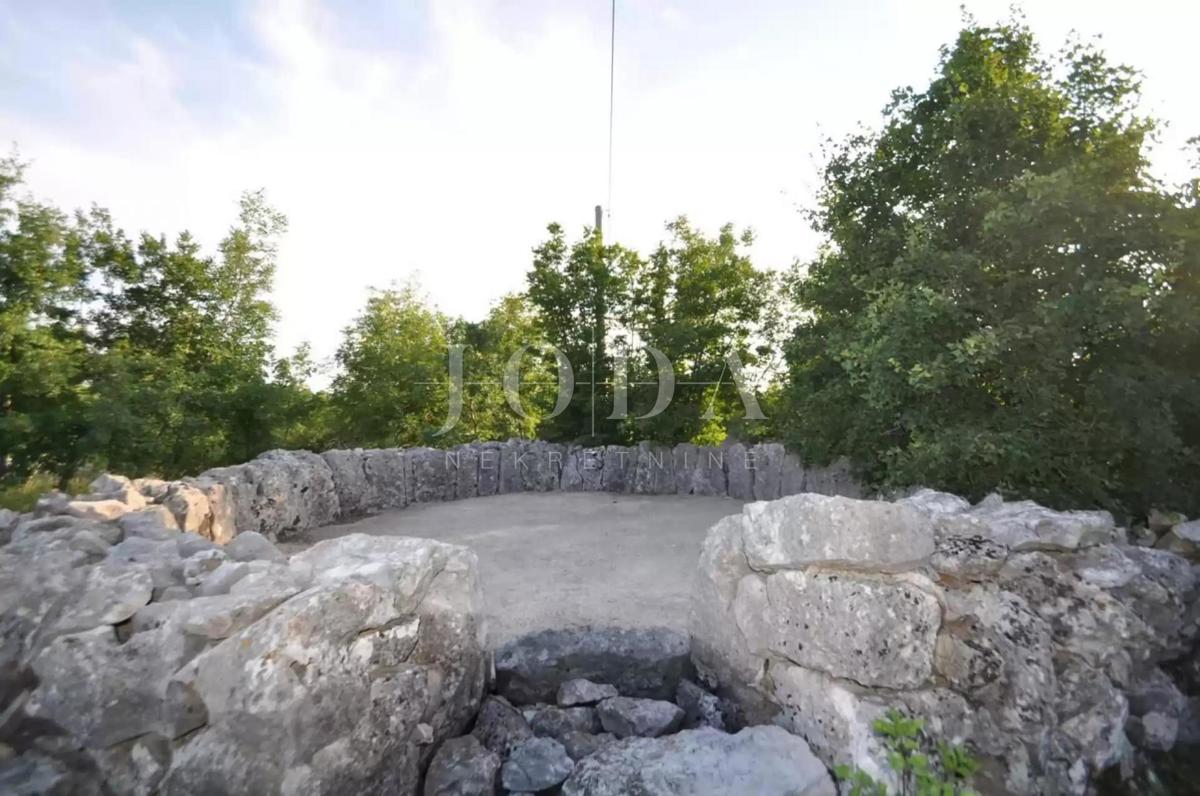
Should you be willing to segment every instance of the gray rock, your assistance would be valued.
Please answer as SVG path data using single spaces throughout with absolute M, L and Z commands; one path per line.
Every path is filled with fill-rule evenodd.
M 499 461 L 498 470 L 497 493 L 502 494 L 509 494 L 524 491 L 524 471 L 528 465 L 524 462 L 523 458 L 527 443 L 521 440 L 512 439 L 499 445 L 498 453 Z
M 311 570 L 312 585 L 190 661 L 173 674 L 174 693 L 186 696 L 206 720 L 176 752 L 163 786 L 165 793 L 278 792 L 290 787 L 306 793 L 375 792 L 414 792 L 418 785 L 424 748 L 461 733 L 476 712 L 485 676 L 481 603 L 474 553 L 427 540 L 352 536 L 321 543 L 293 558 Z M 232 594 L 206 600 L 225 601 L 241 596 Z
M 200 596 L 214 596 L 227 594 L 236 583 L 249 574 L 249 568 L 243 563 L 227 561 L 221 561 L 215 569 L 201 580 L 196 589 L 196 594 Z
M 265 537 L 253 530 L 236 535 L 224 548 L 226 555 L 232 560 L 241 562 L 254 561 L 285 561 L 287 557 Z
M 1125 690 L 1132 716 L 1140 716 L 1154 712 L 1177 718 L 1187 710 L 1187 698 L 1179 689 L 1173 680 L 1157 667 L 1152 667 L 1139 673 L 1132 681 Z
M 734 614 L 751 651 L 764 658 L 769 655 L 869 686 L 911 688 L 921 686 L 932 673 L 934 646 L 942 615 L 935 585 L 915 575 L 903 580 L 880 575 L 784 571 L 764 578 L 752 574 L 741 580 L 734 603 Z
M 307 451 L 272 450 L 245 464 L 208 470 L 191 484 L 198 489 L 205 485 L 222 490 L 224 502 L 231 507 L 234 528 L 239 532 L 250 530 L 258 531 L 269 538 L 284 538 L 302 530 L 330 524 L 338 518 L 340 509 L 330 466 L 319 456 Z
M 751 566 L 758 569 L 795 568 L 814 563 L 835 563 L 887 571 L 912 568 L 928 559 L 934 552 L 933 531 L 927 516 L 913 507 L 880 501 L 867 501 L 802 493 L 775 501 L 749 504 L 744 507 L 744 549 Z
M 502 453 L 502 444 L 495 442 L 477 443 L 479 462 L 478 482 L 477 487 L 479 496 L 490 496 L 500 493 L 500 472 Z
M 719 698 L 689 680 L 681 680 L 676 691 L 675 702 L 684 712 L 683 727 L 687 729 L 706 727 L 722 731 L 727 730 Z
M 450 468 L 449 479 L 454 486 L 453 499 L 466 499 L 478 496 L 479 466 L 479 449 L 477 445 L 468 444 L 455 447 L 447 457 L 447 463 Z
M 373 486 L 368 479 L 366 469 L 366 454 L 361 448 L 350 450 L 330 450 L 319 454 L 330 470 L 331 477 L 338 500 L 339 518 L 350 518 L 364 515 L 378 510 L 378 501 L 374 493 Z
M 971 504 L 965 499 L 955 495 L 926 488 L 921 488 L 896 502 L 912 506 L 932 517 L 960 514 L 971 510 Z
M 646 494 L 651 495 L 672 494 L 676 493 L 676 479 L 673 452 L 671 448 L 642 441 L 636 448 L 632 491 L 636 494 Z
M 113 625 L 129 619 L 140 608 L 150 602 L 154 585 L 151 575 L 139 568 L 112 563 L 91 567 L 83 591 L 72 610 L 64 614 L 56 626 L 56 631 L 64 634 L 93 629 L 103 625 Z
M 111 495 L 124 493 L 128 489 L 134 488 L 132 482 L 127 478 L 123 476 L 106 473 L 104 473 L 93 480 L 89 485 L 89 489 L 92 494 L 103 495 Z
M 618 740 L 612 733 L 598 733 L 594 734 L 584 732 L 570 731 L 557 738 L 563 745 L 571 759 L 577 762 L 597 752 Z
M 786 453 L 781 443 L 758 443 L 750 449 L 749 453 L 754 463 L 753 494 L 754 500 L 775 500 L 782 496 L 782 479 Z
M 1185 557 L 1193 561 L 1200 561 L 1200 519 L 1179 523 L 1163 534 L 1155 544 L 1156 548 L 1163 549 Z
M 1171 750 L 1177 741 L 1179 730 L 1179 721 L 1176 717 L 1157 712 L 1151 712 L 1138 717 L 1130 717 L 1125 728 L 1126 733 L 1133 744 L 1145 750 L 1163 752 Z
M 741 443 L 727 443 L 723 448 L 723 464 L 728 496 L 741 500 L 754 500 L 753 488 L 755 471 L 755 464 L 750 457 L 747 447 Z
M 125 535 L 145 538 L 160 541 L 169 540 L 180 533 L 179 527 L 173 514 L 166 507 L 159 505 L 152 505 L 138 510 L 129 512 L 118 519 L 117 523 Z
M 115 499 L 102 499 L 98 500 L 73 500 L 67 504 L 64 514 L 82 519 L 106 522 L 116 520 L 126 513 L 142 506 L 132 506 L 124 501 Z
M 1008 549 L 1002 545 L 985 537 L 979 536 L 941 536 L 936 541 L 934 553 L 930 560 L 931 565 L 938 574 L 962 581 L 982 581 L 992 577 L 1000 570 L 1008 556 Z
M 423 792 L 425 796 L 492 796 L 496 791 L 497 775 L 501 765 L 500 756 L 482 746 L 474 736 L 467 735 L 447 740 L 441 745 L 431 761 L 426 774 Z
M 690 443 L 683 443 L 676 446 L 673 452 L 673 467 L 676 479 L 676 492 L 680 494 L 690 494 L 712 496 L 725 496 L 727 492 L 724 468 L 724 451 L 719 448 L 697 446 Z
M 502 697 L 491 696 L 485 699 L 481 707 L 472 733 L 486 748 L 505 757 L 520 743 L 535 736 L 523 714 Z
M 636 450 L 627 447 L 610 445 L 605 447 L 602 474 L 602 484 L 604 491 L 621 493 L 632 491 L 635 478 L 635 470 L 637 457 Z
M 447 462 L 447 452 L 423 447 L 406 450 L 404 455 L 408 475 L 407 482 L 409 487 L 410 503 L 419 503 L 440 502 L 454 497 L 455 487 L 450 479 L 451 469 Z
M 577 732 L 596 733 L 602 730 L 595 708 L 584 706 L 562 708 L 555 706 L 542 706 L 532 710 L 526 717 L 535 735 L 559 738 L 569 732 Z
M 594 492 L 603 490 L 604 447 L 584 447 L 577 445 L 569 445 L 565 453 L 560 483 L 560 488 L 564 491 L 579 491 Z
M 511 791 L 541 791 L 559 784 L 571 774 L 574 764 L 561 743 L 551 738 L 533 738 L 518 744 L 501 768 L 501 781 L 504 787 Z
M 497 690 L 515 704 L 549 703 L 555 701 L 559 685 L 568 680 L 581 678 L 612 684 L 622 694 L 671 699 L 679 680 L 687 671 L 689 643 L 687 637 L 677 631 L 664 628 L 629 629 L 619 628 L 548 629 L 501 645 L 495 656 Z
M 581 760 L 563 787 L 564 796 L 619 796 L 625 794 L 693 794 L 697 796 L 723 796 L 727 794 L 755 794 L 759 796 L 834 796 L 837 792 L 828 772 L 803 740 L 777 727 L 758 726 L 730 735 L 710 729 L 689 730 L 663 738 L 632 738 L 617 742 Z
M 406 467 L 405 450 L 390 448 L 367 450 L 363 453 L 364 461 L 363 465 L 367 483 L 367 489 L 360 508 L 364 513 L 373 513 L 386 510 L 404 508 L 412 501 Z
M 1072 511 L 1060 512 L 1045 508 L 1031 501 L 1002 502 L 985 500 L 967 513 L 943 516 L 938 523 L 939 532 L 949 535 L 984 536 L 1015 551 L 1044 550 L 1060 551 L 1119 541 L 1120 536 L 1111 515 L 1104 511 Z
M 684 718 L 684 711 L 678 706 L 668 701 L 625 697 L 614 697 L 601 702 L 596 709 L 602 728 L 620 738 L 632 736 L 655 737 L 678 730 Z
M 593 705 L 605 699 L 619 695 L 618 690 L 613 686 L 606 684 L 599 684 L 583 678 L 577 678 L 565 681 L 559 686 L 557 694 L 557 704 L 561 707 L 568 707 L 584 705 Z
M 534 492 L 556 491 L 559 487 L 566 449 L 564 445 L 537 440 L 524 444 L 517 459 L 517 470 L 519 474 L 521 491 Z
M 213 518 L 208 498 L 202 490 L 190 484 L 175 481 L 170 486 L 162 504 L 174 517 L 178 528 L 184 532 L 200 535 L 211 539 Z

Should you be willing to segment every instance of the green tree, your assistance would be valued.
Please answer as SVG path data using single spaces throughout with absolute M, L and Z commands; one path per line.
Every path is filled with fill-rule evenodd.
M 86 308 L 91 294 L 87 285 L 90 269 L 79 232 L 65 215 L 51 207 L 14 194 L 22 182 L 23 166 L 14 155 L 0 161 L 0 476 L 20 479 L 36 471 L 52 473 L 64 484 L 87 456 L 89 394 L 87 381 L 89 354 L 84 326 Z
M 336 416 L 336 427 L 340 442 L 347 445 L 386 447 L 431 444 L 446 418 L 449 397 L 448 366 L 449 319 L 428 304 L 413 283 L 371 293 L 363 311 L 346 330 L 336 357 L 341 370 L 333 382 L 331 399 Z
M 636 386 L 631 389 L 631 438 L 655 440 L 668 443 L 699 439 L 710 442 L 721 442 L 732 424 L 739 428 L 744 409 L 725 358 L 732 352 L 746 368 L 747 380 L 758 374 L 770 347 L 764 329 L 775 303 L 772 273 L 756 270 L 747 252 L 754 239 L 749 229 L 738 234 L 730 224 L 723 226 L 715 237 L 707 237 L 682 217 L 666 225 L 671 239 L 660 244 L 647 261 L 634 261 L 629 278 L 630 298 L 625 321 L 632 331 L 630 338 L 655 347 L 669 357 L 679 383 L 669 410 L 641 421 L 635 417 L 653 408 L 658 389 L 653 360 L 643 351 L 630 354 Z M 696 382 L 712 382 L 720 386 L 698 386 Z
M 1131 69 L 1112 65 L 1093 47 L 1072 44 L 1056 60 L 1041 55 L 1028 29 L 1018 22 L 986 28 L 971 21 L 943 56 L 929 87 L 895 91 L 882 131 L 849 137 L 830 154 L 814 226 L 829 237 L 829 245 L 793 284 L 804 317 L 788 347 L 787 423 L 790 439 L 816 461 L 850 454 L 875 482 L 894 485 L 923 483 L 977 497 L 994 488 L 1055 504 L 1092 504 L 1139 513 L 1154 504 L 1198 509 L 1197 354 L 1197 207 L 1195 189 L 1172 191 L 1148 174 L 1144 146 L 1155 125 L 1135 112 L 1139 83 Z

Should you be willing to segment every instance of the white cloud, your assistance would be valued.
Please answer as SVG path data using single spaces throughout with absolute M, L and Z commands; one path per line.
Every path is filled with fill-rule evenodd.
M 578 229 L 607 191 L 608 12 L 600 7 L 552 5 L 535 19 L 517 19 L 510 5 L 439 0 L 424 7 L 426 29 L 420 47 L 365 46 L 340 37 L 337 16 L 316 3 L 270 0 L 248 8 L 242 21 L 250 47 L 177 30 L 157 36 L 113 23 L 114 55 L 62 47 L 54 56 L 63 60 L 74 111 L 68 118 L 27 110 L 0 112 L 0 136 L 17 140 L 35 164 L 29 178 L 35 191 L 69 207 L 100 202 L 126 227 L 172 232 L 188 227 L 211 245 L 231 223 L 239 190 L 261 186 L 290 219 L 274 296 L 281 313 L 278 340 L 285 350 L 308 338 L 320 356 L 334 352 L 340 331 L 362 304 L 367 287 L 419 273 L 444 310 L 478 317 L 503 292 L 521 288 L 531 249 L 551 219 Z M 924 81 L 958 24 L 957 0 L 916 6 L 784 5 L 740 10 L 663 2 L 622 3 L 619 17 L 613 230 L 622 241 L 646 248 L 658 240 L 663 222 L 682 212 L 709 228 L 727 220 L 756 228 L 758 261 L 777 267 L 810 253 L 817 241 L 795 210 L 810 201 L 819 177 L 812 157 L 822 133 L 839 135 L 859 119 L 873 120 L 895 84 Z M 1147 21 L 1115 41 L 1115 55 L 1147 66 L 1153 110 L 1183 121 L 1172 143 L 1200 130 L 1200 118 L 1186 101 L 1187 51 L 1168 46 L 1195 24 L 1156 31 L 1160 47 L 1138 47 L 1136 35 L 1152 35 Z M 1053 47 L 1071 19 L 1089 31 L 1121 32 L 1129 6 L 1073 3 L 1068 10 L 1031 12 L 1031 22 Z M 1005 7 L 991 2 L 980 18 L 1006 14 Z

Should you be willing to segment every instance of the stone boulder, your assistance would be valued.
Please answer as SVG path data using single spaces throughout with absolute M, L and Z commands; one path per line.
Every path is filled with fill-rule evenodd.
M 18 756 L 24 781 L 71 793 L 110 792 L 149 794 L 415 792 L 422 769 L 442 741 L 465 732 L 478 709 L 488 668 L 475 556 L 465 549 L 426 540 L 353 535 L 321 543 L 287 561 L 265 553 L 261 536 L 245 561 L 233 561 L 208 539 L 178 532 L 164 541 L 134 535 L 111 547 L 75 518 L 64 517 L 55 530 L 36 531 L 0 551 L 0 693 L 7 708 L 0 735 L 4 749 L 39 750 Z M 106 547 L 102 555 L 70 547 L 84 533 Z
M 524 705 L 555 702 L 559 688 L 565 681 L 582 678 L 613 685 L 621 694 L 670 700 L 681 677 L 685 676 L 689 668 L 687 637 L 676 631 L 664 628 L 629 629 L 619 628 L 581 628 L 542 631 L 507 642 L 496 651 L 495 662 L 497 690 L 515 704 Z
M 426 773 L 423 792 L 425 796 L 492 796 L 496 791 L 498 773 L 501 765 L 500 756 L 482 746 L 474 736 L 468 735 L 446 740 L 437 750 Z
M 672 702 L 659 700 L 624 697 L 613 697 L 598 704 L 596 711 L 603 729 L 619 738 L 634 736 L 655 737 L 677 731 L 681 725 L 684 717 L 684 711 Z
M 1025 501 L 1008 503 L 994 496 L 973 507 L 954 495 L 923 489 L 896 501 L 865 501 L 809 494 L 752 504 L 713 525 L 702 546 L 691 606 L 692 658 L 700 680 L 716 692 L 707 710 L 732 726 L 773 722 L 804 738 L 825 764 L 852 764 L 886 782 L 890 776 L 884 747 L 872 725 L 892 707 L 923 718 L 933 738 L 969 745 L 981 761 L 980 792 L 1085 794 L 1103 770 L 1132 763 L 1135 745 L 1149 752 L 1166 751 L 1190 726 L 1186 701 L 1162 671 L 1183 672 L 1200 634 L 1197 573 L 1186 560 L 1168 551 L 1128 546 L 1105 511 L 1054 511 Z M 684 695 L 678 699 L 688 711 L 688 725 L 698 721 L 701 690 Z
M 208 470 L 190 484 L 203 491 L 218 489 L 223 493 L 221 502 L 229 504 L 234 526 L 238 531 L 254 530 L 271 539 L 284 539 L 303 530 L 333 523 L 341 513 L 330 467 L 322 457 L 307 451 L 272 450 L 245 464 Z
M 625 794 L 688 794 L 696 796 L 724 796 L 728 794 L 755 794 L 759 796 L 836 796 L 837 790 L 828 772 L 802 739 L 776 727 L 759 725 L 731 735 L 711 729 L 688 730 L 661 738 L 629 738 L 609 745 L 580 761 L 563 786 L 563 796 L 621 796 Z
M 604 449 L 600 447 L 584 447 L 577 445 L 569 445 L 565 451 L 560 483 L 561 491 L 578 491 L 593 492 L 602 491 L 603 483 Z
M 537 792 L 556 786 L 571 774 L 574 763 L 560 742 L 548 737 L 537 737 L 520 743 L 512 752 L 501 768 L 501 783 L 509 792 Z
M 690 443 L 682 443 L 675 447 L 673 453 L 673 468 L 676 480 L 676 493 L 688 495 L 725 496 L 727 491 L 722 449 L 695 445 Z
M 565 681 L 559 686 L 557 694 L 557 704 L 561 707 L 569 707 L 585 705 L 593 705 L 605 699 L 618 696 L 620 692 L 614 687 L 607 684 L 599 684 L 583 678 L 577 678 Z

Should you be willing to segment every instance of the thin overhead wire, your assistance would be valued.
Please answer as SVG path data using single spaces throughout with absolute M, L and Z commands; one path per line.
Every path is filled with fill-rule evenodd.
M 605 210 L 611 231 L 612 211 L 613 159 L 613 133 L 615 81 L 615 28 L 616 0 L 612 0 L 611 5 L 610 36 L 610 79 L 608 147 L 608 175 L 607 200 Z

